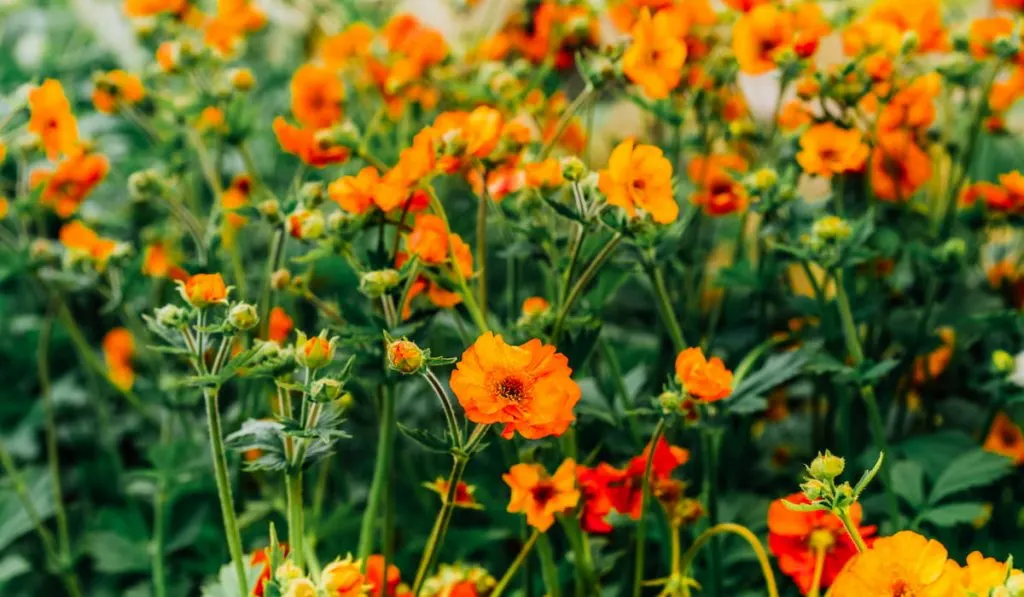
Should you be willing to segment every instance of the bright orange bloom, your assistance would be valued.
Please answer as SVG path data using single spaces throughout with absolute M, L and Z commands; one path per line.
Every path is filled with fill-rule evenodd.
M 562 174 L 562 167 L 559 161 L 553 158 L 549 158 L 540 162 L 523 164 L 523 169 L 525 173 L 525 185 L 531 188 L 555 188 L 561 186 L 565 181 Z
M 476 500 L 474 494 L 477 487 L 469 485 L 465 481 L 460 481 L 457 485 L 454 500 L 454 506 L 470 509 L 482 509 L 482 507 Z M 449 484 L 447 480 L 439 476 L 435 481 L 428 483 L 423 483 L 425 487 L 441 496 L 442 501 L 446 501 L 449 488 Z
M 114 384 L 123 390 L 127 390 L 132 387 L 135 375 L 132 363 L 135 352 L 135 343 L 134 338 L 130 331 L 122 327 L 111 329 L 105 336 L 102 343 L 104 356 L 108 369 L 108 375 Z
M 202 308 L 227 302 L 228 290 L 220 273 L 213 274 L 196 274 L 191 276 L 185 281 L 179 284 L 179 289 L 184 299 L 195 307 Z
M 242 228 L 248 221 L 246 217 L 235 212 L 248 205 L 253 183 L 247 173 L 234 176 L 228 188 L 221 194 L 220 201 L 225 213 L 224 223 L 223 242 L 228 246 L 235 242 L 235 237 L 238 229 Z
M 994 419 L 983 446 L 985 450 L 1008 457 L 1018 466 L 1024 464 L 1024 434 L 1014 421 L 1005 413 L 999 412 Z
M 961 568 L 962 584 L 961 588 L 965 595 L 975 595 L 979 596 L 994 595 L 1001 595 L 994 590 L 1005 587 L 1008 578 L 1017 578 L 1018 583 L 1023 573 L 1018 569 L 1008 570 L 1007 564 L 990 557 L 986 557 L 981 553 L 976 551 L 969 554 L 966 559 L 966 565 Z
M 792 14 L 774 4 L 761 4 L 741 16 L 736 22 L 733 28 L 732 48 L 742 72 L 753 75 L 765 73 L 776 68 L 776 59 L 780 52 L 790 46 L 794 33 Z
M 646 95 L 653 99 L 664 99 L 679 84 L 687 54 L 687 47 L 682 41 L 682 23 L 669 11 L 659 12 L 652 18 L 650 12 L 644 9 L 631 31 L 633 41 L 623 55 L 623 71 L 628 78 L 641 87 Z
M 280 307 L 274 307 L 269 314 L 268 333 L 268 340 L 282 344 L 287 340 L 294 326 L 292 318 L 288 315 L 286 311 Z
M 155 60 L 162 71 L 166 73 L 175 71 L 179 65 L 181 49 L 180 44 L 174 41 L 166 41 L 159 45 L 155 53 Z
M 525 513 L 528 524 L 541 532 L 546 532 L 554 523 L 556 515 L 575 507 L 580 500 L 580 492 L 576 487 L 576 465 L 574 459 L 566 459 L 551 477 L 541 464 L 515 464 L 502 478 L 510 486 L 512 493 L 507 510 L 511 513 Z
M 905 129 L 922 130 L 928 128 L 934 121 L 936 114 L 935 99 L 941 91 L 941 79 L 938 73 L 932 72 L 917 78 L 911 83 L 896 93 L 883 110 L 878 119 L 877 128 L 880 135 L 898 129 Z
M 831 585 L 848 560 L 857 554 L 857 549 L 838 517 L 830 512 L 820 511 L 803 512 L 791 510 L 784 504 L 783 500 L 796 504 L 806 504 L 810 501 L 801 493 L 794 493 L 784 498 L 773 501 L 768 509 L 767 520 L 769 532 L 768 542 L 770 551 L 777 558 L 782 572 L 791 577 L 803 593 L 807 594 L 813 581 L 818 550 L 825 550 L 824 563 L 820 578 L 820 588 L 827 588 Z M 854 503 L 850 511 L 852 521 L 866 541 L 871 541 L 870 536 L 875 532 L 875 527 L 860 527 L 862 509 L 860 503 Z
M 199 131 L 206 132 L 225 133 L 228 129 L 226 116 L 223 110 L 217 106 L 206 106 L 200 113 L 196 121 L 196 127 Z
M 902 39 L 907 32 L 916 33 L 918 41 L 917 51 L 923 53 L 946 50 L 948 46 L 947 34 L 943 26 L 942 6 L 940 0 L 921 0 L 908 3 L 900 0 L 877 0 L 867 12 L 865 21 L 893 31 L 898 39 Z
M 650 444 L 646 447 L 641 455 L 631 459 L 625 469 L 620 470 L 603 463 L 598 466 L 598 473 L 604 476 L 609 497 L 615 510 L 634 519 L 639 519 L 642 511 L 641 507 L 643 478 L 648 458 L 652 458 L 650 479 L 655 493 L 659 485 L 670 480 L 671 475 L 674 470 L 689 461 L 690 454 L 686 449 L 670 445 L 662 436 L 654 447 L 653 458 Z
M 78 207 L 98 184 L 105 178 L 109 170 L 109 162 L 103 155 L 83 152 L 80 148 L 74 148 L 55 170 L 37 169 L 30 174 L 30 186 L 34 187 L 43 186 L 40 198 L 41 203 L 50 208 L 61 218 L 68 218 L 76 212 Z
M 161 13 L 183 14 L 189 6 L 189 0 L 124 0 L 123 7 L 126 16 L 134 18 L 155 16 Z
M 764 4 L 769 0 L 723 0 L 726 5 L 735 10 L 745 13 L 762 4 Z
M 723 399 L 730 395 L 732 391 L 732 372 L 725 368 L 723 361 L 718 356 L 707 360 L 700 348 L 686 348 L 678 354 L 675 363 L 675 369 L 677 377 L 683 385 L 688 394 L 706 402 L 711 402 Z
M 10 207 L 9 202 L 6 197 L 0 196 L 0 221 L 6 218 L 9 212 Z
M 328 193 L 331 199 L 338 203 L 341 208 L 351 213 L 358 214 L 364 213 L 373 206 L 380 208 L 383 212 L 388 212 L 400 206 L 408 195 L 408 190 L 405 186 L 395 183 L 389 176 L 381 177 L 376 168 L 372 166 L 364 167 L 356 176 L 344 176 L 329 184 Z
M 323 144 L 317 139 L 316 131 L 306 128 L 299 128 L 289 123 L 283 117 L 279 116 L 273 121 L 273 130 L 283 151 L 297 156 L 305 163 L 314 167 L 321 168 L 326 166 L 345 162 L 349 156 L 349 149 L 345 147 Z
M 189 276 L 181 267 L 177 265 L 170 255 L 169 250 L 165 243 L 158 241 L 147 246 L 144 251 L 141 271 L 145 275 L 157 278 L 170 278 L 174 280 L 185 280 Z
M 1004 212 L 1009 211 L 1012 207 L 1009 194 L 1006 189 L 990 182 L 982 181 L 968 185 L 961 194 L 961 202 L 965 205 L 973 205 L 979 200 L 983 201 L 986 207 L 991 210 Z
M 894 131 L 880 136 L 878 140 L 878 145 L 872 154 L 870 178 L 874 193 L 880 199 L 890 201 L 908 201 L 913 193 L 931 177 L 931 161 L 927 153 L 917 145 L 910 134 L 905 131 Z
M 256 31 L 263 27 L 266 21 L 266 16 L 252 0 L 218 0 L 215 15 L 205 23 L 204 42 L 220 54 L 230 56 L 236 51 L 245 34 Z
M 535 316 L 546 312 L 550 309 L 550 305 L 548 301 L 542 297 L 535 296 L 525 299 L 522 305 L 522 313 L 526 316 Z
M 361 571 L 360 561 L 355 561 L 350 557 L 343 560 L 337 560 L 327 565 L 322 571 L 320 579 L 322 588 L 332 597 L 363 597 L 366 593 L 366 589 L 369 584 L 370 564 L 370 558 L 367 562 L 366 576 Z M 382 567 L 379 562 L 377 568 Z
M 253 597 L 264 597 L 267 583 L 271 577 L 271 572 L 269 564 L 270 555 L 269 548 L 264 548 L 252 553 L 249 562 L 250 567 L 260 569 L 260 573 L 253 588 Z
M 430 214 L 421 214 L 416 217 L 413 229 L 406 238 L 406 245 L 409 251 L 419 257 L 420 260 L 429 265 L 439 265 L 448 260 L 450 251 L 447 225 L 440 217 Z
M 792 132 L 812 123 L 812 114 L 804 104 L 796 99 L 783 105 L 778 116 L 778 126 L 785 131 Z
M 829 122 L 811 126 L 800 138 L 801 151 L 796 156 L 798 162 L 806 173 L 829 178 L 833 175 L 861 170 L 867 158 L 869 150 L 858 131 L 839 127 L 833 123 Z
M 947 550 L 937 541 L 928 539 L 912 531 L 902 531 L 892 536 L 877 539 L 871 548 L 855 556 L 836 578 L 831 590 L 832 597 L 899 596 L 932 597 L 958 597 L 962 594 L 958 591 L 959 571 L 955 562 L 947 559 Z
M 450 386 L 471 421 L 484 424 L 501 423 L 505 425 L 501 435 L 510 438 L 514 431 L 529 439 L 537 439 L 553 435 L 561 435 L 576 418 L 572 410 L 581 397 L 580 387 L 571 378 L 572 371 L 566 357 L 556 352 L 556 348 L 534 339 L 520 346 L 508 345 L 501 336 L 487 332 L 465 351 L 450 378 Z
M 39 137 L 49 159 L 54 160 L 61 154 L 69 154 L 77 147 L 79 140 L 77 121 L 71 112 L 70 104 L 59 81 L 48 78 L 43 84 L 31 90 L 28 95 L 28 103 L 30 111 L 28 130 Z
M 616 0 L 608 3 L 608 16 L 616 27 L 622 31 L 630 31 L 634 26 L 644 10 L 654 13 L 672 7 L 674 0 Z
M 487 106 L 479 106 L 469 113 L 461 130 L 461 136 L 466 144 L 465 154 L 480 158 L 487 157 L 497 145 L 503 128 L 503 116 L 497 109 Z
M 138 76 L 121 70 L 113 70 L 100 76 L 95 85 L 92 97 L 93 103 L 98 111 L 108 113 L 116 112 L 119 106 L 126 104 L 130 105 L 138 103 L 145 97 L 145 90 L 141 81 Z
M 401 574 L 398 567 L 392 563 L 388 563 L 386 575 L 384 569 L 385 557 L 379 554 L 369 555 L 366 564 L 366 576 L 365 581 L 370 595 L 374 597 L 401 597 L 400 593 L 404 593 L 401 584 Z
M 295 72 L 290 82 L 292 113 L 301 125 L 308 128 L 319 129 L 330 127 L 342 118 L 342 106 L 345 95 L 344 85 L 334 71 L 327 68 L 307 63 L 298 68 Z
M 742 211 L 746 208 L 748 196 L 745 187 L 723 169 L 713 169 L 708 172 L 705 182 L 690 198 L 691 203 L 702 208 L 705 213 L 714 216 L 723 216 Z
M 381 89 L 390 95 L 413 82 L 422 78 L 428 68 L 441 62 L 448 55 L 449 49 L 444 37 L 435 29 L 422 25 L 417 18 L 407 13 L 400 13 L 392 17 L 381 32 L 391 53 L 391 64 L 387 67 Z
M 613 151 L 609 159 L 608 168 L 599 171 L 599 188 L 606 196 L 609 203 L 624 209 L 630 217 L 637 217 L 639 208 L 648 213 L 657 223 L 670 223 L 678 217 L 679 207 L 674 197 L 672 186 L 672 165 L 664 156 L 661 149 L 650 145 L 635 145 L 631 139 L 619 144 Z
M 117 243 L 112 240 L 99 237 L 97 233 L 77 219 L 63 225 L 59 232 L 59 241 L 69 250 L 85 256 L 95 261 L 99 267 L 102 267 L 113 253 Z
M 1017 213 L 1024 211 L 1024 175 L 1019 171 L 1014 171 L 999 175 L 999 180 L 1003 187 L 1006 193 L 1006 201 L 1004 205 L 990 205 L 990 207 L 1006 212 Z
M 955 346 L 956 336 L 955 329 L 948 327 L 943 327 L 936 330 L 942 344 L 925 356 L 916 358 L 914 362 L 913 377 L 914 383 L 919 385 L 937 378 L 944 372 L 952 358 Z
M 362 58 L 369 55 L 375 32 L 367 23 L 357 22 L 352 24 L 343 31 L 324 40 L 320 49 L 320 56 L 328 68 L 337 69 L 344 67 L 354 58 Z
M 1004 17 L 975 18 L 971 23 L 968 36 L 970 53 L 976 58 L 983 59 L 992 54 L 991 45 L 1000 38 L 1008 38 L 1012 35 L 1014 28 L 1014 22 L 1010 18 Z

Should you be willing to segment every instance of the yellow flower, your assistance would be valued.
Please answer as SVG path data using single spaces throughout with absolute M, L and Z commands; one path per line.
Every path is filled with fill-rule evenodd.
M 659 148 L 651 145 L 635 145 L 633 140 L 627 140 L 617 146 L 613 151 L 609 159 L 608 168 L 599 171 L 599 188 L 606 196 L 609 203 L 624 209 L 631 218 L 638 216 L 638 209 L 647 212 L 657 223 L 670 223 L 678 217 L 679 207 L 673 195 L 672 182 L 672 165 Z

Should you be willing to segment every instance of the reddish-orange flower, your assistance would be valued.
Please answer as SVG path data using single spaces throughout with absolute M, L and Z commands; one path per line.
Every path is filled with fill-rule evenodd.
M 1016 213 L 1024 211 L 1024 175 L 1019 171 L 1014 171 L 999 175 L 999 180 L 1006 194 L 1006 200 L 1005 204 L 1000 206 L 992 205 L 989 206 L 1002 211 Z
M 57 166 L 55 170 L 41 169 L 34 170 L 30 176 L 30 185 L 34 187 L 43 186 L 39 200 L 62 218 L 68 218 L 76 212 L 78 207 L 98 184 L 105 178 L 109 170 L 109 162 L 105 156 L 94 153 L 85 153 L 81 148 L 75 148 Z
M 931 176 L 931 160 L 925 151 L 918 146 L 910 134 L 905 131 L 894 131 L 880 136 L 871 158 L 871 173 L 870 178 L 874 193 L 880 199 L 890 201 L 907 201 Z
M 628 78 L 642 88 L 646 95 L 653 99 L 664 99 L 679 84 L 687 54 L 687 46 L 682 42 L 683 24 L 671 11 L 658 12 L 653 18 L 648 10 L 644 9 L 631 31 L 633 38 L 632 42 L 623 55 L 623 71 Z
M 581 493 L 580 509 L 581 513 L 581 527 L 584 532 L 591 533 L 609 533 L 613 527 L 607 522 L 606 518 L 613 508 L 609 484 L 621 479 L 620 473 L 607 465 L 601 465 L 591 468 L 579 464 L 576 468 L 577 476 L 577 484 Z
M 522 305 L 522 312 L 524 316 L 535 316 L 540 315 L 546 312 L 550 309 L 550 305 L 548 301 L 542 297 L 535 296 L 525 299 Z
M 383 555 L 375 554 L 367 557 L 365 579 L 368 593 L 373 597 L 411 597 L 411 593 L 401 582 L 401 574 L 399 568 L 392 563 L 388 563 L 386 574 L 384 569 L 385 559 Z
M 985 181 L 981 181 L 967 186 L 962 193 L 961 198 L 961 202 L 965 205 L 972 205 L 981 200 L 987 208 L 995 211 L 1006 212 L 1010 211 L 1013 206 L 1010 200 L 1010 196 L 1006 189 L 998 185 Z
M 78 220 L 74 220 L 62 226 L 59 232 L 59 240 L 68 250 L 77 253 L 95 261 L 99 267 L 103 266 L 115 250 L 117 243 L 112 240 L 100 237 L 96 232 Z
M 267 18 L 254 2 L 250 0 L 218 0 L 215 15 L 205 23 L 204 36 L 204 42 L 210 47 L 222 55 L 232 55 L 246 34 L 258 30 L 263 27 Z
M 304 163 L 319 168 L 344 162 L 349 158 L 349 150 L 345 147 L 322 143 L 317 138 L 316 131 L 308 128 L 299 128 L 287 122 L 284 118 L 279 116 L 273 121 L 273 130 L 283 151 L 298 156 Z
M 732 391 L 732 372 L 725 368 L 723 361 L 718 356 L 707 360 L 700 348 L 687 348 L 679 353 L 675 362 L 675 369 L 677 377 L 690 395 L 707 402 L 717 401 L 727 397 Z
M 507 438 L 516 432 L 529 439 L 537 439 L 553 435 L 561 435 L 576 418 L 572 410 L 581 397 L 581 389 L 571 378 L 572 373 L 566 357 L 556 352 L 556 348 L 534 339 L 520 346 L 508 345 L 501 336 L 487 332 L 465 351 L 450 378 L 451 387 L 470 421 L 483 424 L 500 423 L 505 425 L 502 435 Z
M 934 122 L 936 114 L 935 100 L 941 89 L 941 79 L 938 73 L 932 72 L 917 78 L 911 83 L 896 93 L 885 107 L 879 117 L 877 127 L 880 135 L 898 129 L 924 130 Z
M 812 115 L 808 108 L 801 102 L 796 100 L 785 103 L 779 113 L 777 121 L 779 126 L 782 130 L 791 132 L 799 129 L 804 126 L 811 124 L 812 120 Z
M 169 278 L 175 280 L 185 280 L 188 276 L 187 272 L 176 264 L 167 245 L 164 242 L 158 241 L 147 246 L 143 254 L 142 273 L 145 275 L 157 278 Z
M 956 340 L 956 334 L 954 329 L 949 327 L 942 327 L 937 330 L 937 334 L 942 343 L 927 355 L 916 358 L 914 362 L 913 377 L 914 383 L 921 384 L 939 377 L 945 370 L 952 358 Z
M 468 276 L 472 274 L 472 254 L 468 245 L 455 233 L 447 234 L 447 227 L 444 221 L 440 217 L 429 214 L 421 214 L 416 217 L 413 228 L 406 238 L 406 246 L 411 253 L 417 255 L 421 261 L 429 265 L 441 265 L 448 261 L 449 253 L 453 258 L 463 276 Z
M 131 105 L 140 102 L 145 96 L 145 90 L 141 81 L 138 76 L 121 70 L 115 70 L 102 74 L 96 81 L 92 97 L 93 103 L 98 111 L 108 113 L 113 113 L 122 105 L 126 104 Z
M 494 108 L 487 106 L 479 106 L 467 115 L 460 134 L 466 145 L 465 151 L 467 155 L 480 158 L 487 157 L 497 145 L 501 135 L 504 121 L 501 112 Z
M 381 177 L 377 169 L 371 165 L 359 171 L 356 176 L 344 176 L 332 182 L 328 187 L 329 196 L 345 210 L 351 213 L 360 214 L 375 206 L 386 212 L 399 207 L 408 195 L 408 190 L 404 185 L 396 184 L 392 177 Z
M 512 493 L 507 510 L 511 513 L 525 513 L 528 524 L 541 532 L 546 532 L 554 523 L 556 515 L 576 507 L 580 498 L 580 491 L 575 487 L 576 479 L 576 465 L 574 460 L 566 459 L 550 477 L 541 464 L 516 464 L 503 476 L 503 480 L 510 486 Z
M 869 152 L 858 131 L 841 128 L 830 122 L 811 126 L 800 138 L 801 151 L 796 156 L 798 162 L 806 173 L 829 178 L 833 175 L 861 170 Z
M 185 300 L 195 307 L 202 308 L 215 304 L 221 304 L 227 301 L 228 289 L 222 277 L 218 272 L 211 274 L 196 274 L 191 276 L 185 281 L 179 284 L 179 290 Z
M 342 116 L 342 107 L 345 94 L 344 85 L 335 72 L 327 68 L 307 63 L 298 68 L 293 75 L 290 86 L 291 94 L 291 110 L 296 119 L 302 126 L 314 129 L 321 129 L 329 127 L 338 122 Z
M 792 14 L 774 4 L 761 4 L 741 16 L 736 22 L 733 28 L 732 48 L 741 69 L 746 74 L 761 74 L 775 69 L 777 56 L 791 44 L 794 32 Z
M 631 218 L 638 216 L 638 209 L 648 213 L 657 223 L 670 223 L 678 217 L 679 207 L 674 197 L 672 186 L 672 165 L 664 156 L 660 148 L 649 145 L 635 145 L 631 139 L 618 144 L 609 158 L 608 168 L 599 171 L 599 188 L 606 196 L 609 203 L 624 209 Z
M 796 504 L 806 504 L 810 501 L 801 493 L 794 493 L 782 499 L 773 501 L 768 509 L 769 549 L 778 560 L 780 569 L 793 580 L 805 595 L 809 590 L 814 578 L 816 561 L 820 553 L 825 552 L 819 586 L 824 589 L 831 585 L 848 560 L 857 554 L 857 547 L 850 538 L 841 521 L 832 512 L 818 511 L 804 512 L 791 510 L 782 502 L 786 501 Z M 873 526 L 861 527 L 862 509 L 860 503 L 854 503 L 850 510 L 851 520 L 859 529 L 861 535 L 869 543 L 875 530 Z
M 482 509 L 482 507 L 476 500 L 474 495 L 476 487 L 468 484 L 461 480 L 457 485 L 453 502 L 456 507 L 471 509 Z M 428 483 L 423 483 L 425 487 L 441 496 L 442 501 L 446 501 L 449 488 L 449 482 L 440 476 L 432 482 Z
M 898 596 L 959 597 L 958 587 L 960 578 L 959 568 L 955 562 L 947 559 L 947 550 L 937 541 L 928 539 L 912 531 L 902 531 L 892 536 L 876 539 L 871 548 L 854 556 L 836 577 L 831 590 L 832 597 Z
M 102 345 L 105 360 L 108 370 L 108 376 L 115 386 L 126 391 L 132 387 L 135 375 L 132 363 L 135 352 L 135 343 L 134 338 L 130 331 L 122 327 L 111 329 L 104 337 Z
M 161 13 L 183 14 L 189 6 L 189 0 L 124 0 L 123 7 L 126 16 L 134 18 L 155 16 Z
M 638 520 L 641 514 L 641 506 L 643 478 L 651 452 L 651 447 L 649 444 L 640 456 L 634 457 L 623 471 L 605 464 L 599 465 L 598 471 L 607 481 L 609 496 L 615 510 Z M 674 470 L 689 461 L 689 452 L 683 448 L 670 445 L 662 436 L 654 447 L 650 480 L 652 485 L 656 490 L 659 483 L 668 480 Z
M 968 36 L 969 48 L 971 53 L 975 58 L 984 59 L 992 54 L 992 44 L 997 40 L 1004 37 L 1008 39 L 1013 34 L 1014 24 L 1010 18 L 1004 17 L 988 17 L 975 19 L 971 23 Z
M 28 130 L 38 136 L 50 160 L 56 159 L 60 154 L 69 154 L 77 147 L 79 139 L 77 121 L 71 112 L 70 104 L 59 81 L 48 78 L 43 84 L 31 90 L 28 95 L 28 103 L 30 111 Z
M 286 311 L 280 307 L 274 307 L 269 314 L 268 329 L 268 340 L 282 344 L 288 339 L 294 326 L 292 318 L 288 315 Z
M 994 419 L 983 446 L 985 450 L 1008 457 L 1018 466 L 1024 464 L 1024 434 L 1014 421 L 1004 412 L 999 412 Z
M 320 49 L 320 56 L 328 68 L 337 69 L 346 66 L 352 58 L 361 58 L 368 55 L 375 35 L 374 31 L 367 23 L 357 22 L 352 24 L 343 31 L 324 40 Z

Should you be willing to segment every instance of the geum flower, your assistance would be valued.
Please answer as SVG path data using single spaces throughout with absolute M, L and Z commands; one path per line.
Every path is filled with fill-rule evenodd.
M 615 510 L 634 519 L 639 519 L 641 511 L 643 477 L 652 448 L 648 446 L 641 455 L 631 459 L 626 468 L 620 470 L 603 463 L 598 468 L 599 473 L 607 479 L 608 496 Z M 650 481 L 652 488 L 656 489 L 659 483 L 668 481 L 673 471 L 689 460 L 689 453 L 686 449 L 670 445 L 662 436 L 654 447 Z
M 576 487 L 575 461 L 567 458 L 551 477 L 541 464 L 515 464 L 502 478 L 510 486 L 512 493 L 507 510 L 511 513 L 525 513 L 528 524 L 541 532 L 546 532 L 553 524 L 557 515 L 576 507 L 580 498 L 580 492 Z
M 877 539 L 867 551 L 855 555 L 837 576 L 831 590 L 832 597 L 863 597 L 867 596 L 892 597 L 960 597 L 959 585 L 960 573 L 958 565 L 947 558 L 947 550 L 940 542 L 926 538 L 912 531 L 902 531 L 892 536 Z
M 796 156 L 798 162 L 806 173 L 829 178 L 834 175 L 861 170 L 868 156 L 869 150 L 858 131 L 841 128 L 830 122 L 811 126 L 800 138 L 801 151 Z
M 732 372 L 725 368 L 723 361 L 717 357 L 713 357 L 709 360 L 705 358 L 700 348 L 686 348 L 678 354 L 675 363 L 675 374 L 688 394 L 704 402 L 712 402 L 726 398 L 731 394 L 733 377 Z
M 872 152 L 870 178 L 875 196 L 882 200 L 903 202 L 908 200 L 922 185 L 930 179 L 932 170 L 931 160 L 926 152 L 918 146 L 910 133 L 904 130 L 896 130 L 879 136 L 877 148 Z
M 687 54 L 687 48 L 681 39 L 684 33 L 681 21 L 675 18 L 673 11 L 662 11 L 653 16 L 646 8 L 641 11 L 639 19 L 632 29 L 633 40 L 623 55 L 623 71 L 628 78 L 641 87 L 646 95 L 653 99 L 665 99 L 679 84 Z
M 68 153 L 68 157 L 61 161 L 54 170 L 38 169 L 32 171 L 29 181 L 32 188 L 41 187 L 40 202 L 51 209 L 61 218 L 68 218 L 76 212 L 79 206 L 91 192 L 106 176 L 109 170 L 109 162 L 103 155 L 85 152 L 77 147 Z
M 635 218 L 641 210 L 651 215 L 656 223 L 671 223 L 678 217 L 679 207 L 674 197 L 672 181 L 672 165 L 664 156 L 660 148 L 649 145 L 635 145 L 633 140 L 628 140 L 619 144 L 613 151 L 609 159 L 608 167 L 599 172 L 599 188 L 606 196 L 609 203 L 625 210 L 629 217 Z
M 794 493 L 784 498 L 773 501 L 769 507 L 767 516 L 769 549 L 779 562 L 779 568 L 794 581 L 803 593 L 807 594 L 813 582 L 818 558 L 822 559 L 819 587 L 825 588 L 831 585 L 848 560 L 857 554 L 857 548 L 848 534 L 839 518 L 830 512 L 822 511 L 797 512 L 784 505 L 786 501 L 795 504 L 806 504 L 810 501 L 801 493 Z M 870 542 L 876 527 L 859 527 L 863 510 L 859 503 L 854 503 L 850 511 L 851 521 L 858 526 L 861 536 Z
M 38 136 L 49 159 L 54 160 L 60 155 L 70 153 L 78 146 L 79 138 L 77 121 L 71 112 L 70 104 L 59 81 L 48 78 L 43 84 L 31 90 L 28 95 L 28 103 L 30 111 L 28 130 Z
M 568 365 L 568 358 L 556 352 L 555 346 L 546 345 L 536 338 L 519 346 L 508 345 L 500 336 L 487 332 L 476 340 L 463 354 L 450 378 L 450 386 L 465 411 L 468 419 L 479 424 L 504 423 L 503 437 L 510 438 L 514 431 L 531 440 L 563 433 L 576 418 L 572 410 L 581 397 L 581 389 L 571 378 L 572 371 Z

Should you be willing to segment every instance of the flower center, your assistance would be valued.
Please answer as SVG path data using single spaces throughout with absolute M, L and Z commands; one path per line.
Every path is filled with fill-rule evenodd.
M 541 482 L 533 488 L 532 487 L 531 493 L 535 502 L 542 506 L 546 504 L 553 497 L 555 492 L 554 487 L 550 482 Z
M 497 387 L 497 392 L 504 400 L 516 403 L 520 402 L 525 398 L 526 390 L 525 385 L 522 380 L 515 377 L 507 377 L 498 382 Z
M 911 588 L 910 588 L 906 580 L 898 579 L 891 584 L 892 597 L 914 597 L 915 591 Z
M 835 540 L 833 533 L 824 529 L 817 529 L 812 531 L 808 539 L 808 543 L 812 548 L 828 550 L 834 544 Z

